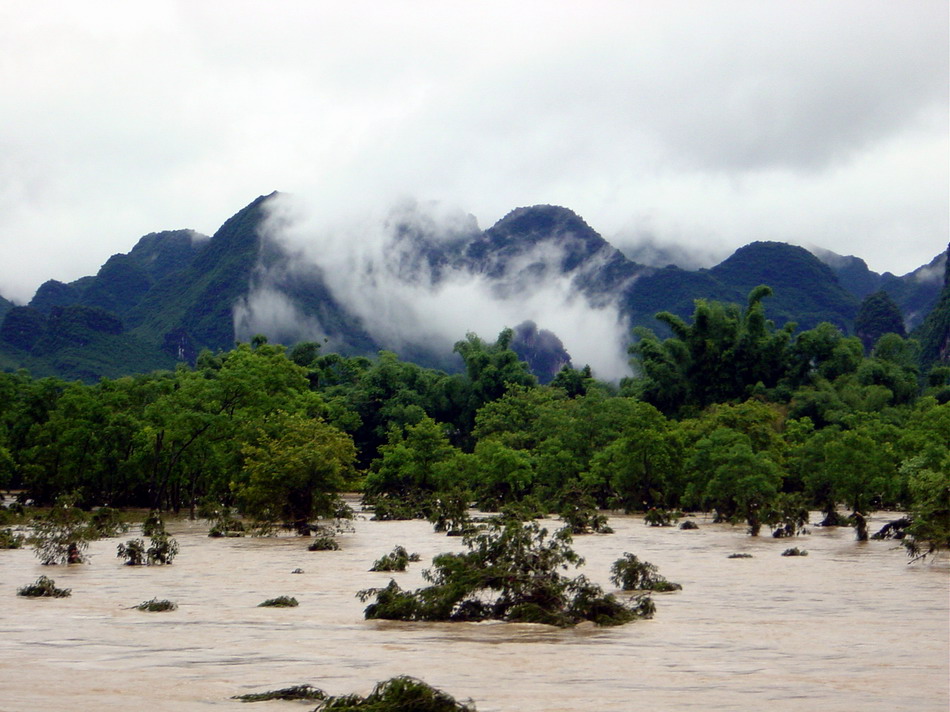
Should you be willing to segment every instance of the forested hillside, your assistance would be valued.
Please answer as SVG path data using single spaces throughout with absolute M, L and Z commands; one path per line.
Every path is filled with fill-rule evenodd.
M 701 300 L 689 319 L 661 314 L 674 336 L 664 339 L 644 330 L 630 349 L 636 375 L 617 388 L 592 377 L 589 371 L 564 366 L 549 385 L 541 385 L 511 348 L 514 333 L 507 329 L 492 343 L 470 334 L 454 345 L 465 370 L 455 374 L 422 367 L 382 351 L 374 360 L 323 352 L 318 343 L 302 342 L 287 350 L 260 337 L 227 352 L 199 354 L 196 365 L 85 384 L 19 374 L 0 374 L 0 486 L 22 490 L 22 500 L 46 505 L 67 494 L 84 507 L 103 505 L 214 512 L 227 519 L 233 509 L 265 527 L 287 524 L 303 532 L 314 518 L 338 516 L 338 493 L 358 489 L 378 518 L 455 517 L 452 502 L 495 510 L 517 505 L 527 511 L 556 512 L 581 528 L 597 507 L 652 512 L 663 521 L 682 511 L 712 511 L 718 519 L 746 525 L 753 536 L 768 528 L 776 536 L 793 536 L 808 522 L 808 510 L 822 510 L 825 525 L 853 524 L 863 538 L 865 515 L 875 509 L 910 509 L 913 549 L 947 546 L 947 498 L 950 469 L 950 368 L 934 368 L 921 389 L 915 342 L 890 333 L 881 337 L 867 356 L 860 341 L 826 322 L 799 334 L 789 325 L 777 329 L 767 317 L 770 288 L 753 288 L 744 306 Z
M 922 323 L 938 299 L 946 254 L 904 277 L 871 273 L 860 259 L 819 252 L 821 259 L 800 247 L 774 242 L 753 242 L 711 269 L 656 268 L 630 261 L 576 214 L 563 207 L 541 205 L 516 209 L 482 232 L 471 216 L 435 217 L 417 206 L 394 211 L 382 225 L 352 237 L 344 249 L 332 236 L 297 234 L 282 213 L 282 195 L 261 196 L 225 222 L 211 238 L 185 229 L 143 236 L 128 254 L 112 255 L 96 274 L 67 284 L 53 280 L 43 283 L 26 307 L 0 302 L 0 367 L 87 381 L 172 367 L 175 362 L 193 363 L 201 350 L 226 351 L 259 333 L 280 344 L 312 340 L 346 356 L 370 356 L 383 347 L 419 364 L 456 371 L 463 365 L 450 349 L 471 310 L 500 312 L 515 331 L 514 348 L 546 383 L 562 365 L 572 363 L 570 331 L 585 320 L 614 321 L 604 350 L 615 349 L 617 362 L 631 329 L 642 326 L 672 336 L 669 320 L 656 321 L 658 311 L 688 319 L 698 298 L 743 305 L 750 290 L 761 284 L 771 285 L 770 318 L 780 325 L 793 322 L 801 332 L 827 321 L 847 335 L 867 331 L 867 349 L 884 332 L 902 333 Z M 896 305 L 889 327 L 866 310 L 860 327 L 855 324 L 862 301 L 876 292 Z M 557 324 L 546 323 L 536 316 L 539 310 Z M 561 312 L 571 312 L 571 319 L 559 320 Z M 597 374 L 614 380 L 624 374 Z M 425 309 L 440 308 L 439 318 Z

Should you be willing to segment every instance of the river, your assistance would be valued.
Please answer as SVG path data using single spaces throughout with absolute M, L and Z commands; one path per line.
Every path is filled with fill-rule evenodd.
M 115 546 L 138 533 L 92 543 L 89 565 L 41 567 L 30 549 L 0 551 L 0 709 L 4 712 L 147 710 L 151 712 L 252 711 L 310 709 L 295 702 L 240 703 L 230 696 L 308 683 L 334 694 L 369 691 L 374 683 L 402 673 L 418 677 L 462 700 L 470 699 L 480 712 L 792 710 L 946 712 L 950 706 L 950 567 L 946 560 L 908 565 L 904 550 L 891 541 L 855 542 L 853 530 L 811 528 L 811 534 L 791 540 L 746 537 L 744 529 L 697 518 L 698 530 L 647 527 L 639 516 L 614 516 L 610 519 L 615 534 L 576 536 L 574 546 L 588 561 L 580 571 L 609 590 L 609 565 L 627 551 L 658 566 L 660 575 L 683 585 L 683 591 L 655 595 L 656 617 L 609 629 L 586 624 L 570 629 L 507 623 L 411 623 L 364 621 L 357 590 L 386 584 L 392 575 L 404 587 L 422 586 L 421 572 L 435 554 L 461 547 L 460 540 L 434 533 L 428 523 L 355 521 L 355 532 L 340 535 L 341 551 L 308 552 L 307 541 L 293 537 L 209 539 L 205 522 L 172 521 L 168 527 L 181 549 L 171 567 L 126 567 L 115 556 Z M 403 574 L 369 573 L 372 562 L 399 544 L 423 557 Z M 68 599 L 31 599 L 15 596 L 16 589 L 45 574 L 73 592 Z M 129 608 L 154 597 L 178 602 L 176 611 L 150 614 Z M 296 596 L 299 608 L 257 608 L 258 602 L 280 595 Z M 808 549 L 808 557 L 781 557 L 790 545 Z M 891 516 L 881 512 L 871 520 L 872 532 Z M 733 553 L 751 553 L 753 558 L 727 559 Z

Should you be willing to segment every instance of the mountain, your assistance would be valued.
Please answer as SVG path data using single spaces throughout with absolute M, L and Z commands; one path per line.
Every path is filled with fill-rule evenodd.
M 923 321 L 911 334 L 914 338 L 918 339 L 921 345 L 921 362 L 924 367 L 937 363 L 950 365 L 950 244 L 942 262 L 944 266 L 943 286 L 936 304 Z
M 766 304 L 768 316 L 779 324 L 792 320 L 803 330 L 828 320 L 850 334 L 863 296 L 883 289 L 900 308 L 910 327 L 936 300 L 933 273 L 946 267 L 946 254 L 904 277 L 873 274 L 862 260 L 819 251 L 821 258 L 802 248 L 778 242 L 752 242 L 709 269 L 662 268 L 635 262 L 622 254 L 573 211 L 561 206 L 541 205 L 516 208 L 484 231 L 470 214 L 443 214 L 413 203 L 397 206 L 373 234 L 353 234 L 350 245 L 294 244 L 280 233 L 278 193 L 259 197 L 229 219 L 210 237 L 186 229 L 144 235 L 127 254 L 112 255 L 96 274 L 67 284 L 53 280 L 44 283 L 25 308 L 0 300 L 0 368 L 28 367 L 35 374 L 87 379 L 174 366 L 176 361 L 193 361 L 201 349 L 225 350 L 260 333 L 281 344 L 311 339 L 345 355 L 372 354 L 383 347 L 424 365 L 458 367 L 450 345 L 472 328 L 465 311 L 503 307 L 517 327 L 513 346 L 543 380 L 548 380 L 572 358 L 550 324 L 534 322 L 525 305 L 553 300 L 547 313 L 581 308 L 581 320 L 613 315 L 617 343 L 624 342 L 632 325 L 663 331 L 653 315 L 666 310 L 688 318 L 698 297 L 744 304 L 751 288 L 768 283 L 775 293 Z M 440 324 L 452 336 L 434 337 L 438 322 L 429 311 L 446 299 L 461 299 L 448 324 Z M 342 260 L 339 250 L 360 247 Z
M 862 259 L 852 256 L 842 256 L 830 251 L 815 248 L 811 251 L 832 269 L 842 287 L 861 301 L 873 293 L 883 291 L 895 302 L 902 312 L 907 328 L 912 329 L 919 325 L 936 304 L 941 292 L 944 270 L 947 259 L 946 253 L 937 254 L 932 261 L 901 277 L 888 272 L 881 274 L 871 271 Z

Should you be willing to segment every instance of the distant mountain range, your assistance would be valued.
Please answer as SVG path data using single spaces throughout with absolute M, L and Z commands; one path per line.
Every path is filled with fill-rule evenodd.
M 451 344 L 471 328 L 463 314 L 452 321 L 456 334 L 436 339 L 424 305 L 452 297 L 467 285 L 477 285 L 486 300 L 474 304 L 505 304 L 505 313 L 519 315 L 519 306 L 544 297 L 554 286 L 565 303 L 583 303 L 593 314 L 615 309 L 618 330 L 639 326 L 659 328 L 653 314 L 664 309 L 688 318 L 698 297 L 744 304 L 749 291 L 758 284 L 770 284 L 775 294 L 766 304 L 767 313 L 778 325 L 792 320 L 805 330 L 827 320 L 850 334 L 862 299 L 884 290 L 900 308 L 908 331 L 921 326 L 940 300 L 945 281 L 947 252 L 907 275 L 875 274 L 860 258 L 773 242 L 751 242 L 709 270 L 651 266 L 630 260 L 568 208 L 543 205 L 516 209 L 484 231 L 470 215 L 436 220 L 419 206 L 404 206 L 386 219 L 377 251 L 357 257 L 341 254 L 338 246 L 322 249 L 317 236 L 307 243 L 282 237 L 279 206 L 284 197 L 276 193 L 258 198 L 225 222 L 212 238 L 185 229 L 144 235 L 127 254 L 112 255 L 96 274 L 67 284 L 53 280 L 43 283 L 27 306 L 16 306 L 0 296 L 0 369 L 28 368 L 34 374 L 88 380 L 172 367 L 179 361 L 193 361 L 201 349 L 226 350 L 260 332 L 274 342 L 290 344 L 302 340 L 326 342 L 326 348 L 348 354 L 371 354 L 385 347 L 422 364 L 453 368 Z M 515 319 L 515 345 L 544 380 L 570 359 L 555 325 L 533 323 L 527 312 Z

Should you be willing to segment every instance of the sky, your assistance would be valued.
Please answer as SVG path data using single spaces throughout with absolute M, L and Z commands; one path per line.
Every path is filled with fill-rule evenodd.
M 518 206 L 553 203 L 571 208 L 613 244 L 627 251 L 644 244 L 673 245 L 715 262 L 752 240 L 780 240 L 860 256 L 877 272 L 908 273 L 946 249 L 950 234 L 950 147 L 948 139 L 948 3 L 944 0 L 719 2 L 405 1 L 244 0 L 58 1 L 0 3 L 0 295 L 23 304 L 47 278 L 69 281 L 95 272 L 112 253 L 128 252 L 140 236 L 158 230 L 190 228 L 209 235 L 250 200 L 278 189 L 298 197 L 327 225 L 408 199 L 437 202 L 473 214 L 484 229 Z

